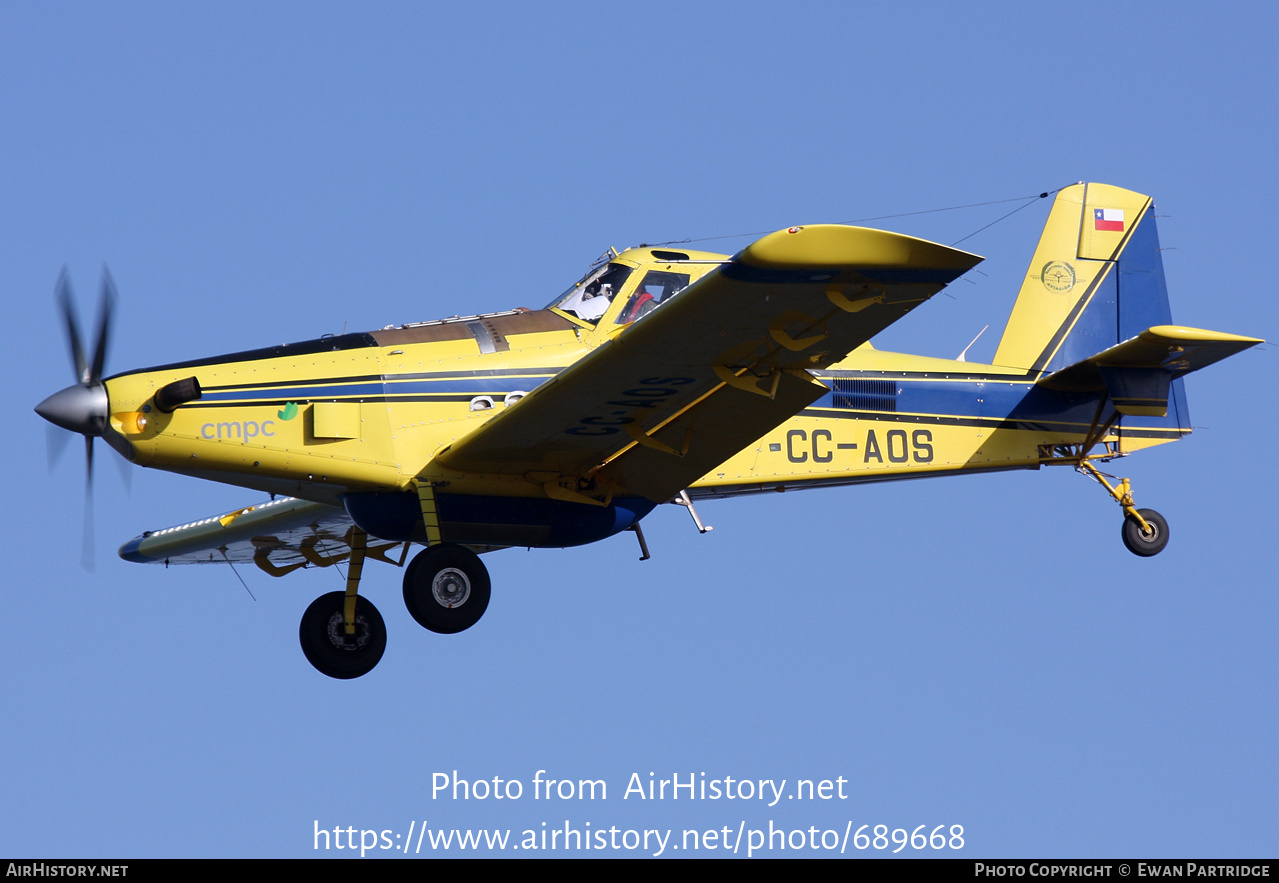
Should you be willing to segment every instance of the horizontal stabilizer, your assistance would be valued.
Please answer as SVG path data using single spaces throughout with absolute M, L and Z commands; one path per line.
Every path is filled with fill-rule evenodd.
M 1044 377 L 1037 384 L 1051 389 L 1073 391 L 1106 391 L 1120 414 L 1139 416 L 1164 416 L 1167 411 L 1168 392 L 1171 381 L 1263 342 L 1255 338 L 1172 325 L 1160 325 L 1148 329 L 1132 338 Z

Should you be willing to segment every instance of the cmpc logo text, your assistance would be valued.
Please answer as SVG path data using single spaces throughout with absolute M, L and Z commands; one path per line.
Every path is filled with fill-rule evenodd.
M 260 422 L 254 421 L 207 423 L 201 427 L 201 437 L 208 440 L 229 440 L 246 441 L 259 436 L 271 437 L 275 435 L 275 420 L 266 420 Z

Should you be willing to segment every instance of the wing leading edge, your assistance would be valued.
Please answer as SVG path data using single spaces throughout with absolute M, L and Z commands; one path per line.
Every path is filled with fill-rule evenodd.
M 976 255 L 900 234 L 850 226 L 818 225 L 779 231 L 760 239 L 495 418 L 441 454 L 429 469 L 517 476 L 545 485 L 548 495 L 585 488 L 595 494 L 634 494 L 659 502 L 670 497 L 825 393 L 827 388 L 809 373 L 838 361 L 981 261 Z
M 145 533 L 122 546 L 118 553 L 126 560 L 139 563 L 163 562 L 169 564 L 222 563 L 253 563 L 269 574 L 279 576 L 303 566 L 328 566 L 350 556 L 348 536 L 352 522 L 343 509 L 303 500 L 282 498 L 179 526 Z M 387 546 L 375 557 L 383 557 L 392 546 Z

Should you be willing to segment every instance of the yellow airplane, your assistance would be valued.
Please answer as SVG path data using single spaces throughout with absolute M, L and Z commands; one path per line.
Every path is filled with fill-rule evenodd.
M 1191 432 L 1181 376 L 1261 342 L 1257 339 L 1172 325 L 1151 198 L 1104 184 L 1077 184 L 1059 192 L 991 365 L 876 351 L 870 339 L 982 260 L 947 246 L 881 230 L 835 225 L 796 226 L 761 237 L 734 256 L 647 246 L 609 253 L 549 306 L 416 323 L 102 376 L 110 309 L 104 308 L 92 359 L 85 358 L 65 281 L 59 283 L 78 382 L 46 399 L 35 410 L 53 423 L 86 436 L 89 454 L 98 435 L 132 463 L 269 492 L 273 500 L 186 525 L 143 533 L 119 550 L 126 561 L 178 563 L 252 562 L 271 576 L 347 561 L 347 589 L 317 598 L 301 618 L 300 637 L 305 656 L 321 673 L 337 678 L 359 677 L 375 667 L 386 645 L 385 626 L 376 608 L 357 592 L 365 561 L 405 565 L 411 544 L 423 545 L 402 576 L 404 601 L 413 617 L 431 632 L 456 633 L 476 624 L 489 603 L 490 580 L 478 554 L 506 547 L 566 547 L 634 530 L 647 557 L 639 521 L 663 501 L 685 504 L 701 530 L 694 500 L 798 488 L 1057 465 L 1070 465 L 1098 480 L 1124 510 L 1123 541 L 1136 555 L 1156 555 L 1168 541 L 1168 524 L 1155 510 L 1135 508 L 1128 480 L 1111 485 L 1095 465 Z

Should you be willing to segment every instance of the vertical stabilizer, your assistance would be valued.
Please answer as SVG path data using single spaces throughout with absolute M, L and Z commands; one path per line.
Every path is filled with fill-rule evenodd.
M 1058 193 L 995 356 L 993 363 L 1043 375 L 1108 349 L 1150 327 L 1171 322 L 1152 201 L 1148 196 L 1108 185 L 1080 183 Z

